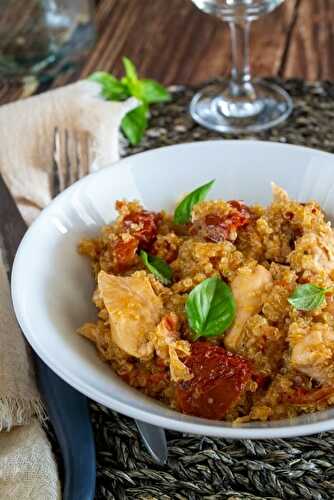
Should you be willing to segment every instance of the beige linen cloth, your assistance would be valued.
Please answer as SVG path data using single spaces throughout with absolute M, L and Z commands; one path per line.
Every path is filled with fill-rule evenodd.
M 55 127 L 67 129 L 69 133 L 89 133 L 93 145 L 95 158 L 91 168 L 98 169 L 118 159 L 119 125 L 125 113 L 137 105 L 132 99 L 122 103 L 107 102 L 100 98 L 100 88 L 98 84 L 88 81 L 81 81 L 72 85 L 7 105 L 0 107 L 0 172 L 15 198 L 26 221 L 30 223 L 51 200 L 49 181 L 52 162 L 52 144 Z M 14 319 L 4 259 L 0 252 L 0 500 L 57 500 L 61 498 L 57 469 L 50 446 L 42 425 L 44 410 L 36 385 L 29 350 Z

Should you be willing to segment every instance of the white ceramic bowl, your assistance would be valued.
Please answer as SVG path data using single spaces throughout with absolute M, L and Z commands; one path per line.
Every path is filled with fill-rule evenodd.
M 82 237 L 97 234 L 101 225 L 112 221 L 115 216 L 114 201 L 121 198 L 140 200 L 147 209 L 158 210 L 163 208 L 172 210 L 177 199 L 183 194 L 212 179 L 217 180 L 210 194 L 210 198 L 242 199 L 249 203 L 259 202 L 266 205 L 271 199 L 270 181 L 273 181 L 287 189 L 290 195 L 300 200 L 317 199 L 328 214 L 334 215 L 334 155 L 296 146 L 250 141 L 211 141 L 168 147 L 133 156 L 121 161 L 116 165 L 89 176 L 78 182 L 61 194 L 47 207 L 28 231 L 19 248 L 14 265 L 12 280 L 12 295 L 17 318 L 28 341 L 46 364 L 71 385 L 91 398 L 119 412 L 163 427 L 185 432 L 233 438 L 262 438 L 285 437 L 309 434 L 334 428 L 334 409 L 283 421 L 268 423 L 254 423 L 237 427 L 227 423 L 182 415 L 131 388 L 113 373 L 109 366 L 100 360 L 93 345 L 74 332 L 85 321 L 95 319 L 96 311 L 90 300 L 94 285 L 88 261 L 76 253 L 76 245 Z

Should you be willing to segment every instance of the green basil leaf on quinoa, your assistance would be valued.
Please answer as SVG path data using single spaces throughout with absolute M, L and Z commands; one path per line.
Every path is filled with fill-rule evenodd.
M 190 293 L 187 299 L 185 309 L 189 325 L 191 329 L 195 334 L 193 340 L 197 340 L 200 337 L 208 337 L 221 335 L 231 326 L 234 321 L 236 313 L 236 303 L 230 287 L 218 277 L 212 277 L 205 280 L 195 287 Z
M 172 270 L 168 264 L 164 260 L 159 257 L 150 255 L 142 249 L 139 254 L 139 255 L 143 262 L 146 268 L 165 285 L 171 284 L 172 279 Z
M 174 224 L 185 224 L 189 222 L 191 218 L 192 209 L 198 202 L 203 201 L 211 188 L 215 180 L 213 180 L 199 187 L 187 195 L 180 203 L 176 208 L 174 214 L 174 218 L 173 220 Z
M 325 299 L 325 294 L 333 291 L 333 288 L 322 288 L 312 284 L 304 284 L 296 287 L 292 294 L 288 299 L 288 301 L 295 309 L 303 311 L 310 311 L 315 309 L 319 307 L 324 303 Z

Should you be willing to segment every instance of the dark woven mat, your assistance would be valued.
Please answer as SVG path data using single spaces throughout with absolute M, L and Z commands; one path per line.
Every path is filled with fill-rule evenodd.
M 96 438 L 97 454 L 97 499 L 178 500 L 260 499 L 334 499 L 334 433 L 324 433 L 316 436 L 286 440 L 236 441 L 184 435 L 174 432 L 167 432 L 169 451 L 169 462 L 163 467 L 154 464 L 143 447 L 133 422 L 95 403 L 91 403 L 91 413 Z M 299 81 L 291 80 L 287 82 L 277 82 L 283 85 L 293 98 L 295 107 L 292 117 L 280 127 L 255 135 L 258 139 L 299 144 L 334 152 L 334 84 L 326 82 L 310 84 Z M 221 135 L 206 130 L 194 124 L 188 113 L 189 101 L 194 91 L 188 88 L 173 87 L 173 102 L 153 108 L 149 131 L 140 147 L 128 149 L 126 155 L 176 143 L 221 138 Z

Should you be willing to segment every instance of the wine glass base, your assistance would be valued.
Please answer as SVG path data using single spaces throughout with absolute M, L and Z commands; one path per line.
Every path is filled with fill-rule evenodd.
M 228 83 L 212 84 L 207 85 L 204 89 L 193 97 L 190 107 L 190 112 L 193 119 L 198 123 L 206 128 L 220 132 L 229 133 L 245 133 L 258 132 L 275 126 L 284 121 L 290 114 L 293 108 L 292 100 L 288 94 L 279 86 L 258 80 L 252 82 L 257 98 L 259 112 L 248 116 L 238 117 L 225 115 L 222 110 L 226 108 L 226 99 L 223 95 L 228 87 Z

